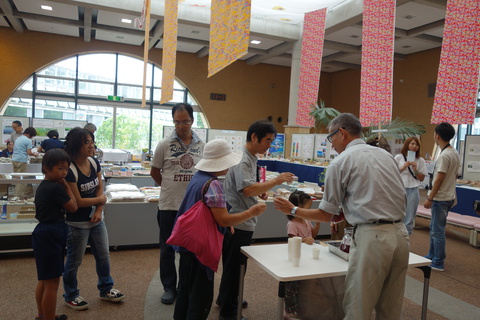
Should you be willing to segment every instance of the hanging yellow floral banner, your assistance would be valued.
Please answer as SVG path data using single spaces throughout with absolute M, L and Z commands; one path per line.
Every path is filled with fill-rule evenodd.
M 175 76 L 176 58 L 177 38 L 178 20 L 177 22 L 178 12 L 178 0 L 165 0 L 165 13 L 164 30 L 163 45 L 162 68 L 162 78 L 161 97 L 160 104 L 173 100 L 173 88 Z
M 210 40 L 208 71 L 208 77 L 210 77 L 248 53 L 250 27 L 251 5 L 251 0 L 212 0 L 211 5 Z

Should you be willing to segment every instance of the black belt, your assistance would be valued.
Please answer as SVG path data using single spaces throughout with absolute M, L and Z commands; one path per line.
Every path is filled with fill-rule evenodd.
M 390 221 L 379 219 L 381 220 L 379 220 L 375 222 L 372 223 L 374 224 L 392 224 L 401 222 L 403 220 Z

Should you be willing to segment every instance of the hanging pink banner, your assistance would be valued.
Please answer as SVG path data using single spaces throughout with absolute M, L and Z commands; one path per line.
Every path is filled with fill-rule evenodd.
M 393 62 L 394 52 L 395 13 L 396 5 L 396 0 L 364 0 L 363 9 L 362 52 L 360 107 L 360 120 L 363 126 L 377 125 L 381 123 L 390 122 L 392 113 Z
M 208 78 L 242 57 L 248 53 L 249 38 L 250 32 L 251 0 L 211 0 L 210 40 L 208 68 Z
M 325 30 L 326 8 L 311 12 L 305 14 L 302 39 L 300 70 L 296 122 L 297 125 L 314 127 L 315 123 L 310 114 L 313 104 L 317 103 L 319 87 Z
M 431 123 L 435 124 L 443 122 L 448 122 L 452 124 L 474 124 L 480 72 L 480 0 L 448 0 L 447 6 L 441 54 Z
M 164 30 L 163 45 L 162 68 L 162 78 L 161 97 L 160 104 L 168 102 L 173 99 L 173 89 L 175 76 L 176 60 L 177 38 L 178 23 L 177 19 L 178 13 L 178 0 L 165 0 L 165 13 Z

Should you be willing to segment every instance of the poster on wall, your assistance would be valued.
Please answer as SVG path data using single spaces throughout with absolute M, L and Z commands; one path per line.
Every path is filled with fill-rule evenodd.
M 62 120 L 44 119 L 38 119 L 34 118 L 32 122 L 33 122 L 32 126 L 36 129 L 38 138 L 46 139 L 47 137 L 47 133 L 52 130 L 54 130 L 58 131 L 59 135 L 59 137 L 64 137 L 64 121 Z
M 462 179 L 469 180 L 480 180 L 480 135 L 465 135 L 465 150 L 463 159 L 462 170 Z
M 215 139 L 223 139 L 227 141 L 230 145 L 233 151 L 242 152 L 243 148 L 245 144 L 247 132 L 245 131 L 224 130 L 210 129 L 208 131 L 208 141 Z
M 70 130 L 76 127 L 82 128 L 86 125 L 86 121 L 78 121 L 70 120 L 72 121 L 65 120 L 43 119 L 39 119 L 35 118 L 32 122 L 32 126 L 36 129 L 37 135 L 36 140 L 43 140 L 47 138 L 47 135 L 50 130 L 57 130 L 60 139 L 64 139 Z
M 270 147 L 268 151 L 268 156 L 272 158 L 284 158 L 285 150 L 284 152 L 285 142 L 285 134 L 281 133 L 278 133 L 275 138 Z
M 2 119 L 1 123 L 2 125 L 2 146 L 4 146 L 6 141 L 10 140 L 10 136 L 13 131 L 12 124 L 13 121 L 20 121 L 22 124 L 23 129 L 25 129 L 30 126 L 30 122 L 29 118 L 23 117 L 12 117 L 2 116 L 1 119 Z
M 310 134 L 292 134 L 291 157 L 292 158 L 302 159 L 306 159 L 313 158 L 314 146 L 314 135 Z
M 59 132 L 60 137 L 61 139 L 65 137 L 68 133 L 68 132 L 74 128 L 79 127 L 84 128 L 84 126 L 88 123 L 85 121 L 73 121 L 64 120 L 63 123 L 63 134 Z
M 331 143 L 327 141 L 327 134 L 315 134 L 315 141 L 314 158 L 316 158 L 322 161 L 330 161 L 334 159 L 338 154 L 333 148 Z

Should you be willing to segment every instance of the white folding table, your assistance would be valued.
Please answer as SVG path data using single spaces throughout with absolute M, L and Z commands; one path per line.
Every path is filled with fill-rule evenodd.
M 302 247 L 301 258 L 299 267 L 294 267 L 292 262 L 288 262 L 288 245 L 284 244 L 247 246 L 241 247 L 241 251 L 246 257 L 250 258 L 260 265 L 266 272 L 279 282 L 277 314 L 278 320 L 283 319 L 283 307 L 285 292 L 285 283 L 292 281 L 341 276 L 346 274 L 348 267 L 348 262 L 329 252 L 327 245 L 318 244 L 308 245 L 302 242 Z M 410 253 L 409 260 L 409 266 L 421 269 L 424 273 L 424 283 L 421 320 L 426 319 L 428 297 L 429 281 L 431 269 L 429 266 L 431 261 L 416 254 Z M 243 292 L 246 258 L 241 266 L 240 273 L 239 304 L 238 310 L 241 310 L 241 304 L 243 300 Z M 317 260 L 312 258 L 312 250 L 313 246 L 320 247 L 320 258 Z M 237 319 L 241 319 L 241 312 L 237 312 Z

